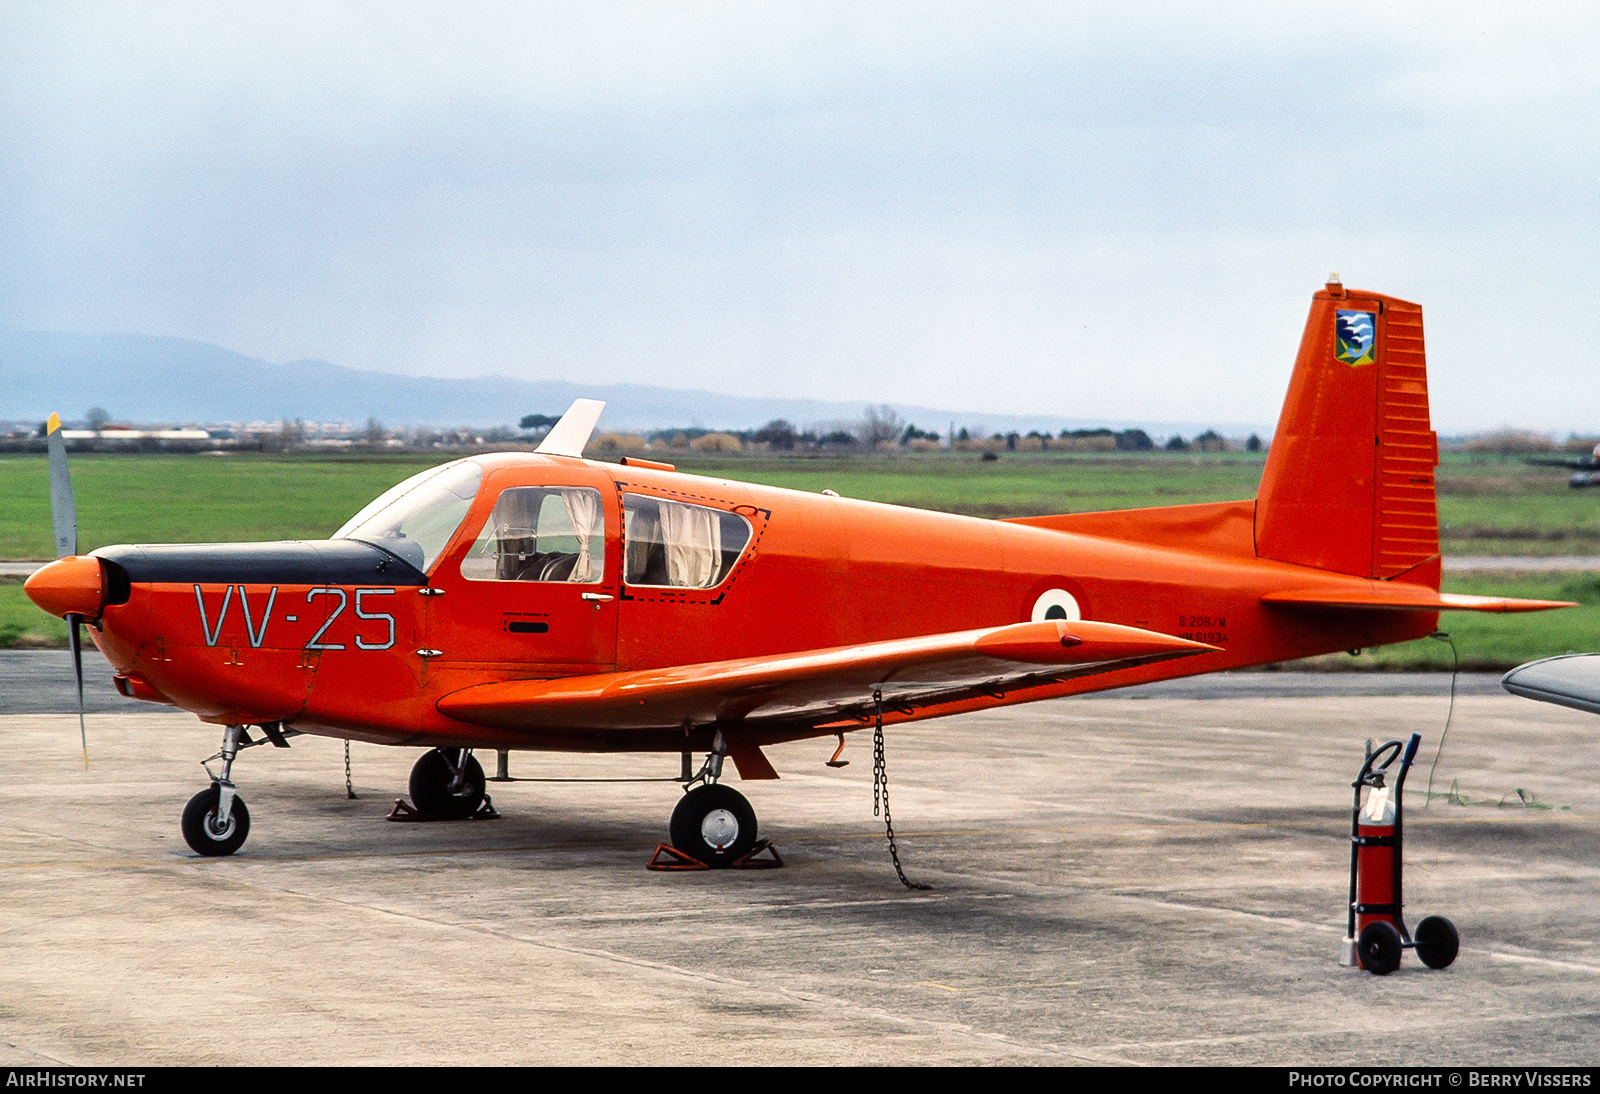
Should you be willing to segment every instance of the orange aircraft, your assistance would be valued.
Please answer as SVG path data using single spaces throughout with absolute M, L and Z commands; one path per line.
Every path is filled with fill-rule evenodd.
M 105 547 L 80 557 L 58 421 L 50 429 L 58 559 L 32 575 L 25 590 L 44 611 L 88 626 L 125 696 L 177 706 L 224 728 L 220 774 L 184 810 L 183 835 L 200 855 L 232 854 L 246 838 L 249 816 L 230 774 L 253 726 L 279 747 L 292 732 L 427 749 L 409 778 L 415 807 L 429 816 L 466 817 L 482 805 L 486 781 L 474 750 L 526 750 L 681 753 L 684 791 L 669 823 L 672 845 L 711 867 L 735 863 L 756 844 L 757 820 L 747 799 L 720 780 L 728 757 L 744 781 L 777 778 L 762 746 L 859 730 L 1005 705 L 1421 638 L 1435 631 L 1440 610 L 1523 611 L 1564 604 L 1443 594 L 1433 472 L 1439 457 L 1430 423 L 1420 306 L 1390 297 L 1346 290 L 1335 279 L 1315 295 L 1281 417 L 1255 500 L 992 521 L 683 474 L 654 461 L 591 462 L 580 456 L 603 404 L 579 399 L 534 453 L 473 456 L 417 474 L 376 499 L 326 541 Z M 694 776 L 690 753 L 709 754 Z

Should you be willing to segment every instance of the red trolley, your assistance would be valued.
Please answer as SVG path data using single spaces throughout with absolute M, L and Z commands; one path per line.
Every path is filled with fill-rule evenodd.
M 1350 966 L 1358 965 L 1377 975 L 1385 975 L 1399 968 L 1404 949 L 1414 949 L 1423 964 L 1439 970 L 1453 963 L 1459 951 L 1459 936 L 1451 921 L 1441 916 L 1429 916 L 1419 923 L 1414 937 L 1407 928 L 1402 914 L 1403 846 L 1403 787 L 1422 737 L 1414 732 L 1408 742 L 1391 741 L 1369 751 L 1354 786 L 1347 935 L 1342 946 L 1340 964 Z M 1398 759 L 1399 765 L 1391 783 L 1388 774 Z

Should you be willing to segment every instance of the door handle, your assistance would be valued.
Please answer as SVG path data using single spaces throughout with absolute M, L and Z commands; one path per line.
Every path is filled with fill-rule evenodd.
M 597 602 L 607 602 L 614 599 L 614 595 L 589 592 L 582 593 L 582 599 L 586 601 Z

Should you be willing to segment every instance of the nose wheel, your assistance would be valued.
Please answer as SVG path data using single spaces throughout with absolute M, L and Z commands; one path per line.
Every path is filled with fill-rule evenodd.
M 225 812 L 220 808 L 223 789 L 218 783 L 190 798 L 182 814 L 181 830 L 186 842 L 198 854 L 206 857 L 231 855 L 243 845 L 248 835 L 250 823 L 249 815 L 244 800 L 227 787 L 231 799 Z
M 672 813 L 669 829 L 672 846 L 713 868 L 727 867 L 750 852 L 757 841 L 757 820 L 753 809 L 747 799 L 735 789 L 719 783 L 699 786 L 685 793 Z

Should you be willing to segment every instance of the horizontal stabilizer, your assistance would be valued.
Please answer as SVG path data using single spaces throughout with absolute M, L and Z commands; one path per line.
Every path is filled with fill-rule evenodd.
M 1136 628 L 1099 622 L 1051 620 L 762 657 L 546 680 L 506 681 L 477 685 L 443 696 L 436 705 L 442 714 L 474 724 L 509 729 L 669 729 L 691 724 L 750 722 L 819 725 L 864 715 L 874 707 L 872 692 L 880 691 L 885 710 L 900 710 L 1042 686 L 1079 676 L 1214 651 L 1217 647 Z
M 1371 582 L 1356 586 L 1293 590 L 1266 594 L 1261 599 L 1263 603 L 1293 608 L 1345 610 L 1388 610 L 1421 611 L 1464 610 L 1484 612 L 1528 612 L 1579 606 L 1573 602 L 1564 602 L 1440 593 L 1426 587 L 1403 583 Z
M 1530 662 L 1513 669 L 1502 678 L 1502 685 L 1508 692 L 1528 698 L 1600 714 L 1600 654 L 1568 654 Z

